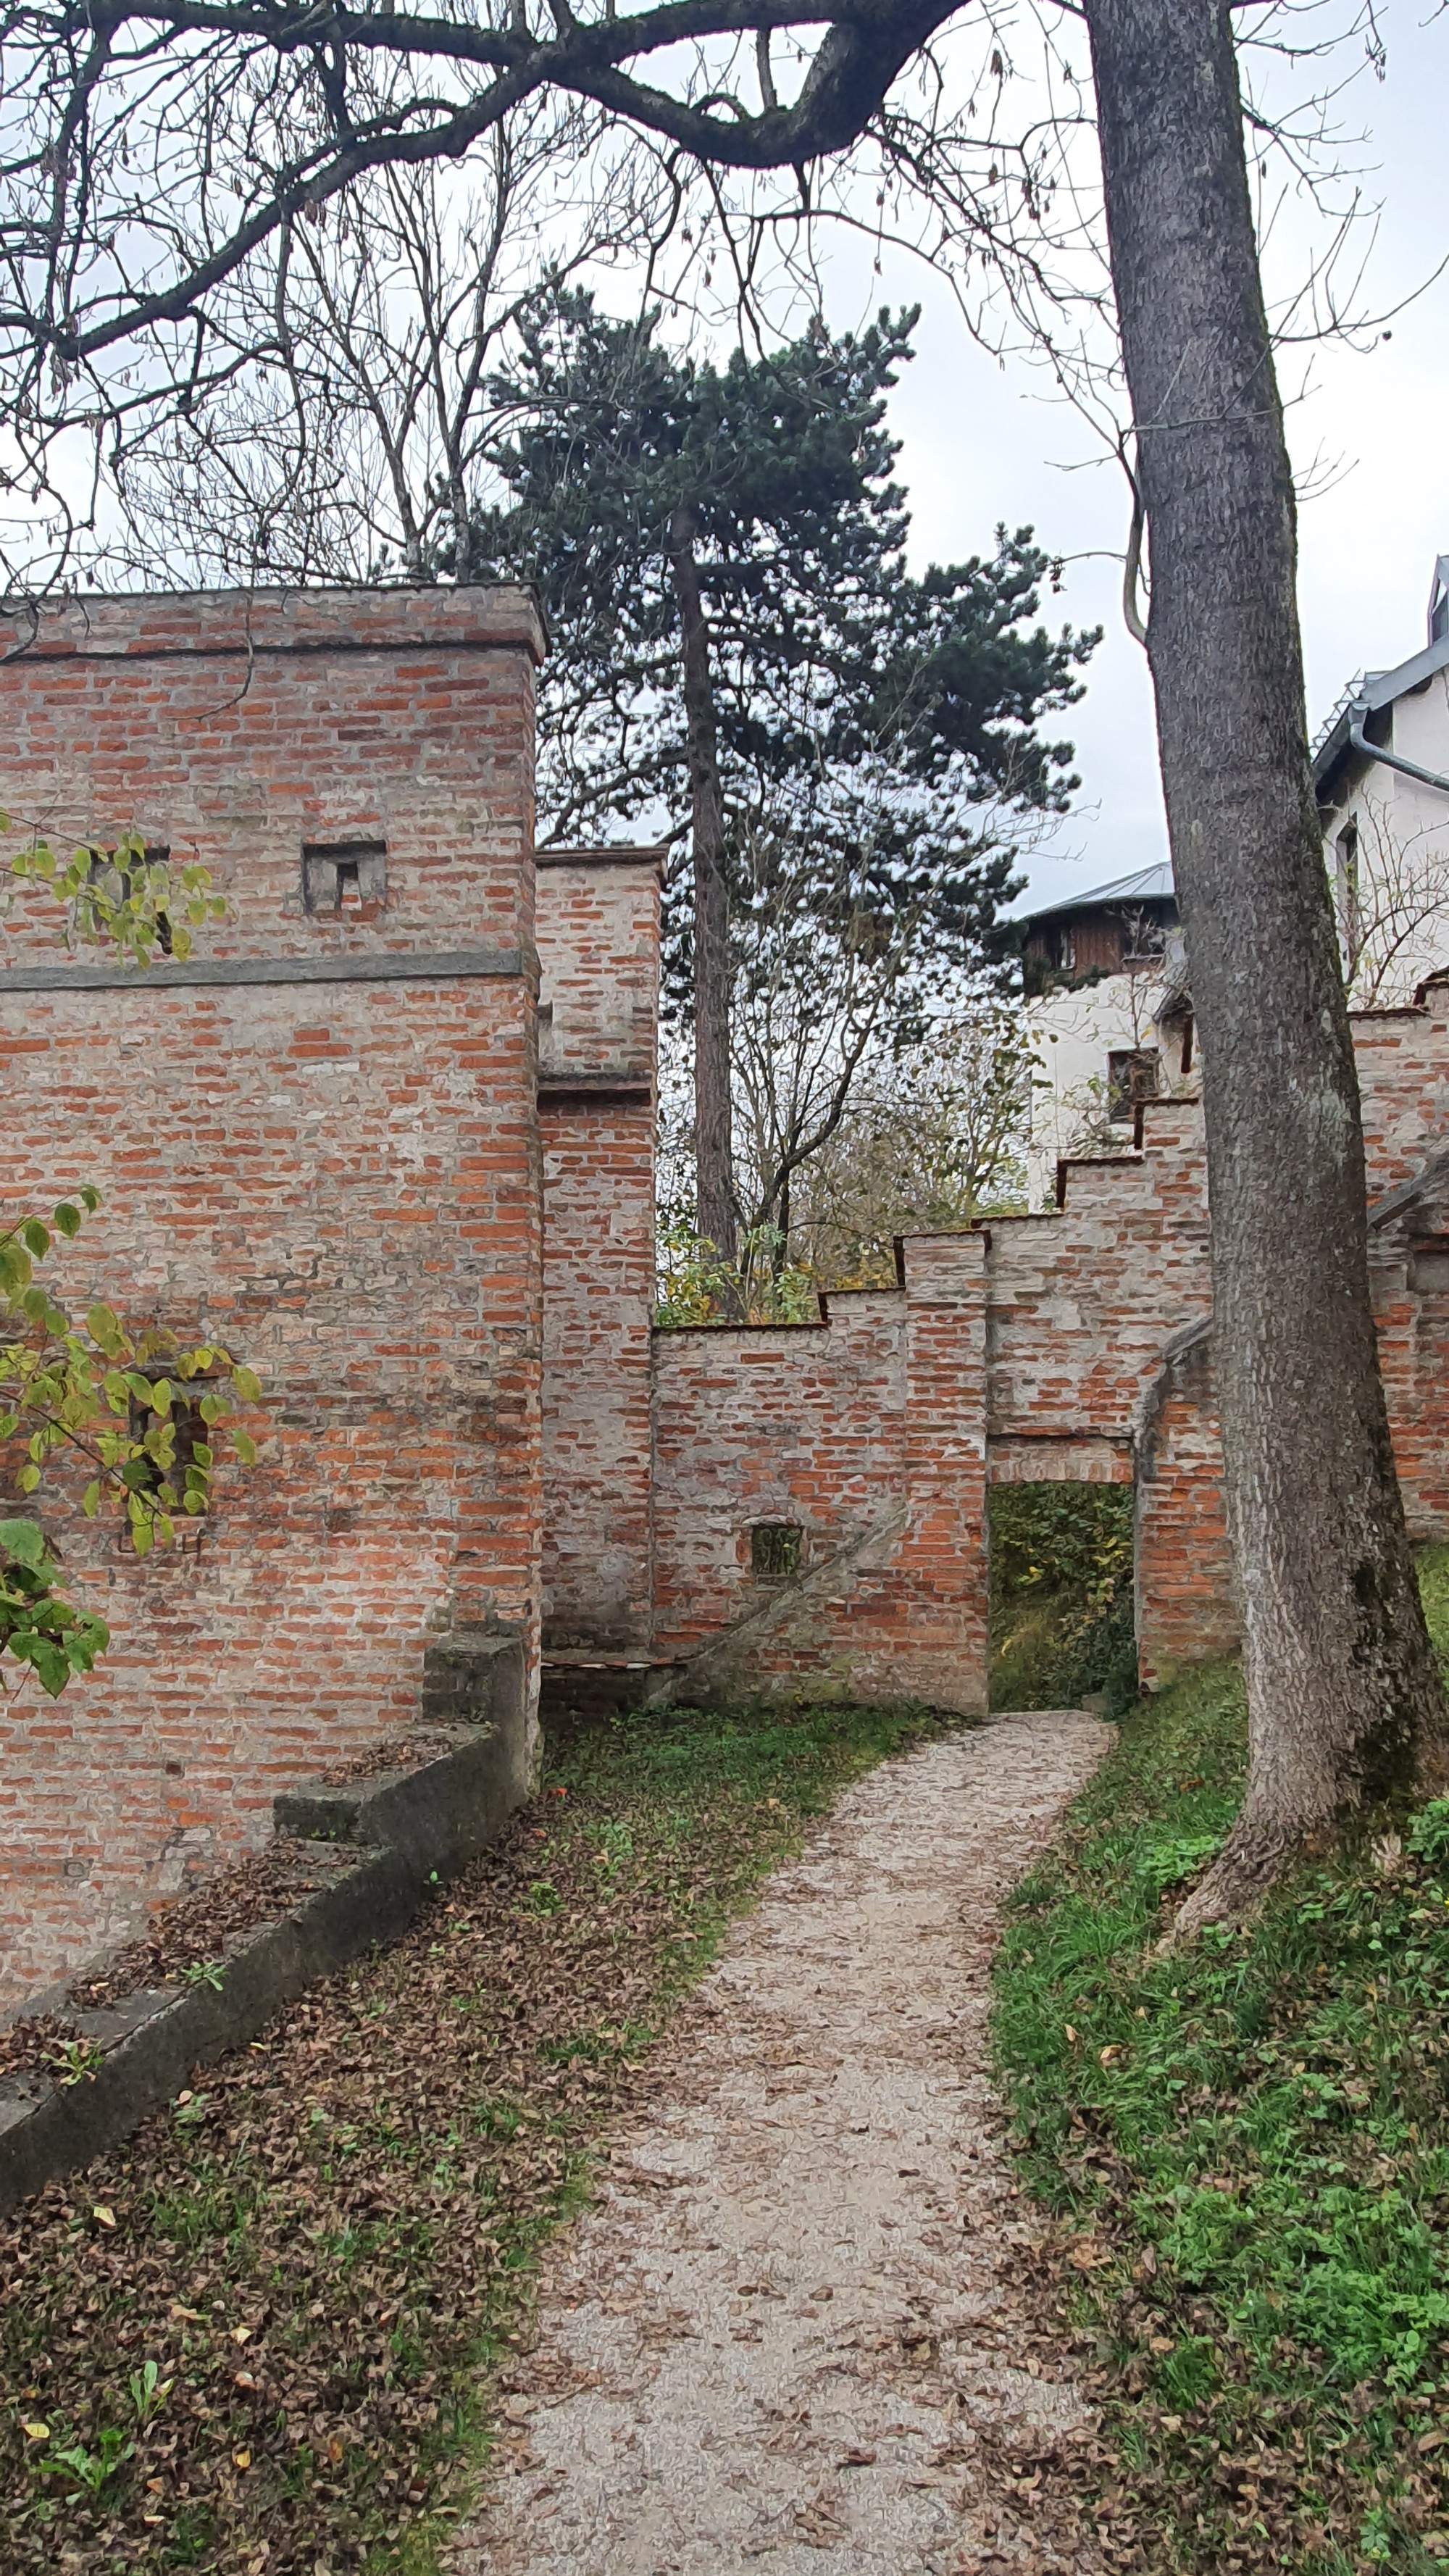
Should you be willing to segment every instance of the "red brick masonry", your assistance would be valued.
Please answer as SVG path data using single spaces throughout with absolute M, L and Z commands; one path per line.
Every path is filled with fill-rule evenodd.
M 96 1182 L 106 1205 L 55 1269 L 73 1307 L 104 1292 L 132 1318 L 222 1340 L 262 1378 L 257 1472 L 228 1476 L 199 1540 L 143 1565 L 76 1515 L 74 1489 L 47 1485 L 45 1511 L 79 1588 L 103 1605 L 115 1643 L 99 1674 L 51 1706 L 31 1691 L 0 1709 L 0 2009 L 127 1934 L 148 1901 L 212 1858 L 265 1837 L 273 1793 L 416 1718 L 428 1642 L 478 1627 L 520 1634 L 535 1681 L 540 1654 L 628 1663 L 670 1687 L 829 1688 L 986 1705 L 988 1481 L 1051 1479 L 1136 1482 L 1141 1663 L 1149 1682 L 1235 1638 L 1212 1390 L 1204 1152 L 1196 1101 L 1148 1104 L 1137 1151 L 1066 1168 L 1060 1212 L 906 1241 L 895 1290 L 829 1297 L 816 1323 L 784 1330 L 651 1331 L 659 851 L 533 852 L 533 676 L 543 634 L 525 592 L 392 590 L 79 602 L 8 638 L 0 792 L 14 815 L 69 845 L 128 828 L 208 866 L 233 906 L 194 964 L 138 975 L 58 950 L 52 908 L 18 905 L 0 951 L 12 1209 Z M 1431 987 L 1421 1008 L 1356 1021 L 1374 1203 L 1375 1286 L 1396 1448 L 1415 1535 L 1449 1532 L 1445 1349 L 1449 1315 L 1449 992 Z

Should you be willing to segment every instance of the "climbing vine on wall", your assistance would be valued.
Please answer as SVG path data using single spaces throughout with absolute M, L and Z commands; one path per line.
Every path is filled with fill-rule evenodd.
M 117 1514 L 138 1557 L 174 1541 L 178 1525 L 208 1509 L 220 1432 L 242 1465 L 256 1460 L 252 1438 L 229 1414 L 260 1399 L 260 1381 L 217 1344 L 185 1348 L 170 1330 L 127 1331 L 110 1306 L 96 1302 L 80 1325 L 58 1305 L 36 1275 L 58 1239 L 71 1240 L 100 1205 L 99 1193 L 87 1187 L 55 1208 L 49 1223 L 30 1212 L 0 1235 L 0 1442 L 14 1445 L 13 1489 L 22 1498 L 37 1492 L 50 1461 L 62 1455 L 90 1469 L 81 1504 L 86 1515 Z M 31 1671 L 53 1697 L 76 1675 L 89 1671 L 109 1640 L 105 1623 L 71 1602 L 51 1545 L 38 1521 L 16 1516 L 0 1521 L 0 1650 Z
M 58 1304 L 36 1274 L 57 1243 L 72 1240 L 101 1203 L 96 1189 L 84 1186 L 45 1217 L 30 1208 L 0 1229 L 0 1435 L 17 1499 L 36 1493 L 51 1461 L 63 1456 L 89 1470 L 81 1505 L 88 1518 L 114 1512 L 138 1557 L 174 1541 L 178 1526 L 208 1509 L 219 1434 L 244 1466 L 256 1459 L 251 1437 L 228 1415 L 260 1399 L 260 1381 L 216 1343 L 186 1348 L 169 1329 L 129 1331 L 108 1303 L 92 1303 L 82 1325 Z M 210 873 L 198 865 L 177 867 L 132 831 L 106 850 L 82 846 L 67 862 L 34 835 L 9 863 L 13 878 L 61 906 L 65 943 L 105 947 L 122 963 L 148 967 L 157 953 L 183 959 L 191 952 L 191 929 L 226 915 L 226 900 L 211 893 Z M 72 1601 L 54 1548 L 40 1522 L 22 1514 L 0 1519 L 0 1651 L 53 1697 L 91 1668 L 110 1640 L 106 1622 Z

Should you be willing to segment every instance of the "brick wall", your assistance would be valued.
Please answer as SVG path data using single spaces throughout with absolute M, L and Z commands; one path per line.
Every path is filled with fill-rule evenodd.
M 807 1679 L 814 1685 L 897 1697 L 909 1694 L 975 1712 L 987 1697 L 983 1240 L 973 1234 L 908 1239 L 902 1290 L 834 1295 L 817 1325 L 656 1333 L 654 1449 L 655 1653 L 695 1655 L 691 1683 L 759 1689 Z M 787 1582 L 755 1573 L 753 1531 L 773 1524 L 799 1532 L 800 1574 Z
M 228 1473 L 200 1540 L 139 1567 L 109 1534 L 77 1521 L 62 1484 L 44 1505 L 73 1575 L 111 1621 L 115 1648 L 96 1678 L 52 1708 L 28 1694 L 0 1719 L 0 1997 L 16 1997 L 115 1938 L 193 1862 L 264 1837 L 272 1791 L 414 1716 L 427 1637 L 479 1622 L 536 1634 L 539 1589 L 541 1236 L 536 1117 L 531 840 L 532 671 L 542 637 L 523 593 L 434 592 L 96 602 L 44 620 L 35 646 L 0 667 L 4 801 L 53 832 L 106 840 L 128 825 L 211 868 L 235 915 L 205 942 L 205 966 L 57 990 L 54 931 L 35 909 L 12 920 L 0 993 L 13 1203 L 96 1182 L 106 1205 L 56 1267 L 56 1286 L 78 1307 L 104 1292 L 133 1320 L 223 1341 L 262 1377 L 258 1470 Z M 302 900 L 303 845 L 386 845 L 386 900 L 310 914 Z
M 543 1604 L 545 1645 L 555 1649 L 648 1650 L 652 1620 L 650 1514 L 650 1331 L 653 1290 L 655 1071 L 661 858 L 654 849 L 540 853 L 537 886 L 537 930 L 541 983 L 539 1103 L 545 1189 L 544 1480 Z
M 686 1686 L 841 1688 L 981 1709 L 986 1699 L 986 1480 L 1137 1481 L 1142 1669 L 1155 1680 L 1236 1636 L 1213 1393 L 1201 1104 L 1186 1095 L 1145 1105 L 1138 1151 L 1065 1167 L 1060 1212 L 906 1243 L 897 1290 L 834 1296 L 812 1326 L 650 1334 L 659 853 L 532 851 L 532 681 L 542 636 L 521 592 L 397 592 L 71 603 L 0 669 L 4 801 L 57 838 L 107 840 L 128 826 L 209 867 L 234 907 L 193 966 L 137 975 L 63 960 L 44 906 L 21 902 L 0 949 L 0 1027 L 16 1202 L 98 1183 L 107 1204 L 56 1273 L 74 1304 L 105 1292 L 135 1320 L 223 1340 L 263 1378 L 258 1472 L 228 1476 L 200 1540 L 144 1566 L 78 1519 L 63 1481 L 45 1507 L 79 1587 L 103 1602 L 116 1642 L 100 1674 L 54 1708 L 29 1697 L 0 1713 L 0 2001 L 16 1998 L 117 1937 L 191 1866 L 263 1836 L 274 1790 L 414 1717 L 428 1638 L 478 1625 L 545 1633 L 556 1656 L 688 1663 Z M 1373 1195 L 1375 1293 L 1396 1449 L 1415 1536 L 1449 1534 L 1449 1156 L 1449 989 L 1355 1023 Z M 793 1573 L 755 1561 L 755 1529 L 800 1533 Z
M 1371 1283 L 1392 1437 L 1411 1535 L 1419 1543 L 1449 1537 L 1449 1191 L 1436 1165 L 1449 1129 L 1449 992 L 1436 985 L 1418 1008 L 1353 1015 L 1371 1197 Z M 1210 1335 L 1165 1332 L 1137 1404 L 1137 1610 L 1141 1671 L 1147 1684 L 1158 1687 L 1186 1665 L 1234 1650 L 1240 1633 L 1223 1499 Z M 1184 1319 L 1209 1312 L 1206 1288 L 1184 1307 Z M 1156 1130 L 1150 1117 L 1145 1140 L 1152 1153 Z M 1447 1251 L 1437 1258 L 1431 1246 L 1441 1238 Z

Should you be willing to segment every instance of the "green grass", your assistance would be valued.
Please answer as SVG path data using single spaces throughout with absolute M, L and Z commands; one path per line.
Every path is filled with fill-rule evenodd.
M 993 2037 L 1021 2172 L 1034 2196 L 1067 2223 L 1057 2268 L 1057 2305 L 1100 2395 L 1145 2564 L 1165 2569 L 1426 2570 L 1449 2554 L 1449 2162 L 1449 1800 L 1404 1821 L 1402 1850 L 1379 1838 L 1303 1868 L 1245 1930 L 1207 1932 L 1189 1952 L 1158 1947 L 1175 1899 L 1217 1848 L 1237 1810 L 1244 1772 L 1244 1709 L 1235 1668 L 1199 1673 L 1126 1717 L 1117 1746 L 1047 1857 L 1016 1895 L 998 1968 Z M 1424 1565 L 1425 1603 L 1440 1646 L 1449 1644 L 1449 1551 Z
M 587 2197 L 600 2124 L 652 2080 L 642 2062 L 763 1875 L 798 1847 L 804 1827 L 853 1777 L 942 1726 L 924 1709 L 769 1704 L 640 1714 L 562 1726 L 551 1735 L 543 1794 L 467 1877 L 437 1895 L 402 1941 L 310 1991 L 249 2048 L 196 2076 L 192 2097 L 150 2120 L 130 2145 L 0 2227 L 0 2525 L 5 2576 L 194 2568 L 209 2576 L 311 2576 L 315 2567 L 431 2576 L 489 2439 L 495 2376 L 524 2330 L 541 2244 Z M 129 2382 L 150 2363 L 166 2394 L 141 2421 Z

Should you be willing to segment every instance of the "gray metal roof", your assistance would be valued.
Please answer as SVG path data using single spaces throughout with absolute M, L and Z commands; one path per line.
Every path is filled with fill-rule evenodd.
M 1334 777 L 1345 757 L 1354 757 L 1348 737 L 1351 724 L 1391 704 L 1449 665 L 1449 632 L 1387 672 L 1365 672 L 1357 683 L 1350 683 L 1313 749 L 1313 776 L 1321 801 L 1325 801 Z M 1441 566 L 1449 573 L 1449 559 L 1439 558 L 1436 568 L 1436 586 Z
M 1089 909 L 1176 899 L 1171 862 L 1162 862 L 1138 872 L 1074 894 L 1016 917 L 1023 921 L 1032 922 Z

